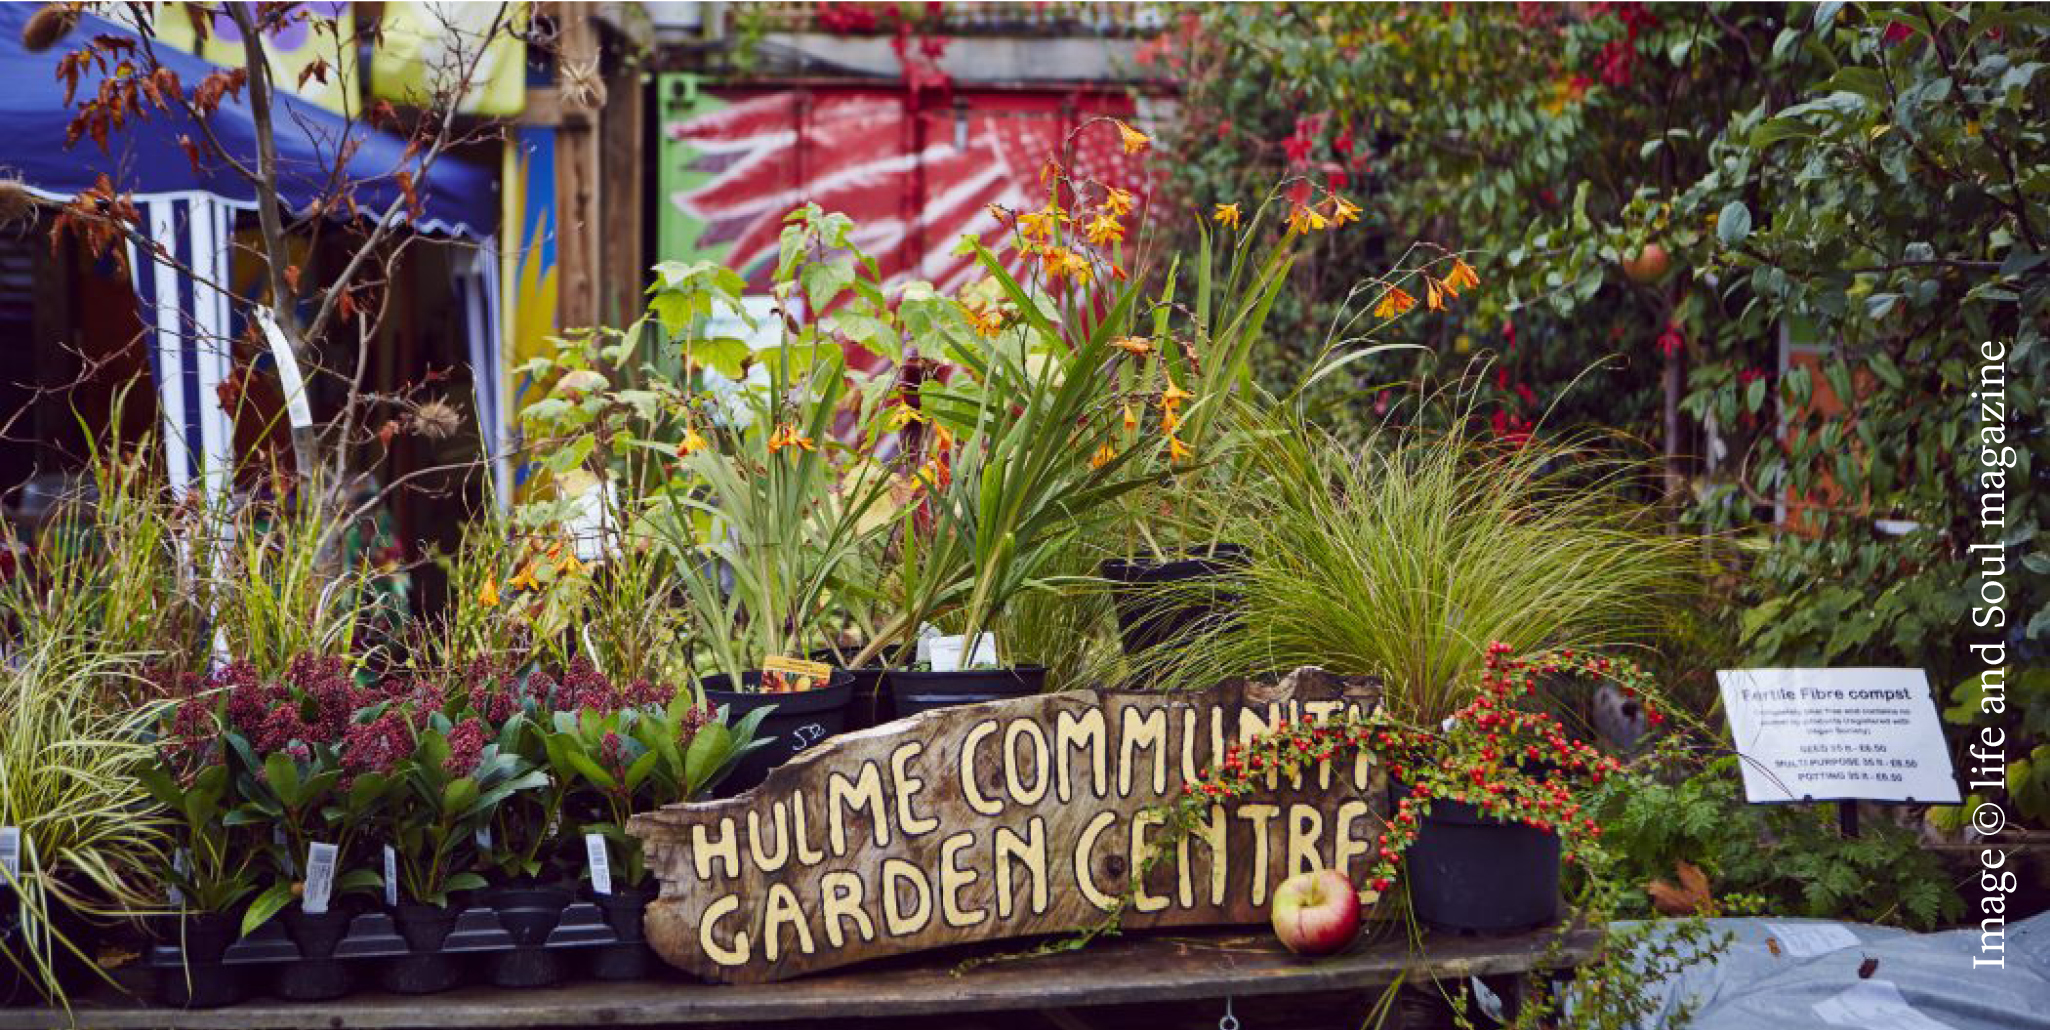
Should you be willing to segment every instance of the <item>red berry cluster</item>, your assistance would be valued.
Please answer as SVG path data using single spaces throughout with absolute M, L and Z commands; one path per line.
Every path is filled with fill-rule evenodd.
M 1490 644 L 1476 694 L 1441 730 L 1404 727 L 1380 713 L 1279 723 L 1273 730 L 1227 749 L 1221 761 L 1199 778 L 1186 784 L 1168 812 L 1168 825 L 1193 826 L 1209 805 L 1241 797 L 1265 785 L 1269 775 L 1292 777 L 1340 756 L 1369 750 L 1381 759 L 1390 777 L 1406 788 L 1378 839 L 1365 883 L 1383 893 L 1395 883 L 1403 853 L 1413 844 L 1434 801 L 1470 805 L 1489 816 L 1559 835 L 1568 861 L 1585 861 L 1595 856 L 1602 828 L 1583 811 L 1582 791 L 1621 771 L 1618 761 L 1570 735 L 1556 718 L 1520 705 L 1546 682 L 1560 676 L 1611 682 L 1642 703 L 1653 725 L 1664 718 L 1648 701 L 1657 692 L 1651 678 L 1634 662 L 1565 649 L 1515 657 L 1509 644 Z

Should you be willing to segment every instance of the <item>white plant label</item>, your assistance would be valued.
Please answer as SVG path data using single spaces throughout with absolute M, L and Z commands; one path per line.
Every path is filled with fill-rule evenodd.
M 314 424 L 303 376 L 289 342 L 276 322 L 273 313 L 266 307 L 258 304 L 255 309 L 258 322 L 277 365 L 280 382 L 287 403 L 290 423 L 294 429 L 308 428 Z
M 1754 803 L 1854 799 L 1949 804 L 1962 800 L 1925 673 L 1913 668 L 1720 670 L 1717 676 L 1749 800 Z
M 1768 923 L 1764 926 L 1778 942 L 1784 952 L 1793 958 L 1809 958 L 1856 946 L 1859 939 L 1852 931 L 1842 925 L 1831 923 Z
M 189 875 L 189 853 L 187 849 L 181 848 L 174 852 L 172 866 L 175 873 L 182 877 Z M 167 901 L 170 906 L 182 907 L 184 900 L 182 891 L 174 880 L 166 884 Z
M 977 635 L 973 649 L 968 648 L 964 635 L 934 637 L 930 642 L 929 657 L 931 671 L 944 672 L 995 666 L 998 660 L 995 633 L 985 632 Z
M 932 641 L 941 636 L 939 630 L 929 624 L 922 624 L 917 634 L 915 645 L 915 662 L 930 664 Z
M 385 902 L 388 907 L 396 907 L 399 902 L 396 851 L 388 844 L 383 846 L 383 873 Z
M 19 880 L 21 867 L 21 832 L 18 826 L 0 826 L 0 869 L 4 869 L 7 878 L 10 882 Z
M 599 894 L 610 895 L 612 891 L 612 886 L 607 845 L 604 836 L 599 833 L 585 833 L 585 837 L 590 876 L 594 891 Z
M 327 911 L 333 885 L 338 854 L 337 845 L 315 842 L 309 845 L 306 880 L 302 900 L 302 910 L 309 914 L 322 914 Z

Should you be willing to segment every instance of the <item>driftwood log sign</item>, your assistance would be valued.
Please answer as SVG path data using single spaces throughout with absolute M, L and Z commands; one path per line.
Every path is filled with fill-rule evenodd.
M 1155 845 L 1159 806 L 1228 747 L 1286 720 L 1372 709 L 1380 695 L 1372 680 L 1340 680 L 1306 668 L 1276 684 L 1226 683 L 1207 691 L 1179 693 L 1078 691 L 944 709 L 835 739 L 772 771 L 765 783 L 735 798 L 673 806 L 634 817 L 630 829 L 643 840 L 662 890 L 647 912 L 647 935 L 654 949 L 674 965 L 713 979 L 739 983 L 772 981 L 872 958 L 961 943 L 1067 932 L 1095 923 L 1133 885 L 1132 872 Z M 1385 784 L 1380 768 L 1363 758 L 1270 781 L 1268 790 L 1218 808 L 1151 871 L 1123 918 L 1128 927 L 1263 923 L 1274 886 L 1296 871 L 1329 866 L 1363 872 L 1384 822 Z

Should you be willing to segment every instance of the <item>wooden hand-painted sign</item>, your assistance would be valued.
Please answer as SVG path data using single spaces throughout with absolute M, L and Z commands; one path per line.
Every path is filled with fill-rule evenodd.
M 1340 680 L 1306 668 L 1276 684 L 1226 683 L 1206 691 L 1179 693 L 1079 691 L 940 710 L 833 740 L 774 770 L 764 784 L 736 798 L 666 807 L 631 820 L 662 887 L 645 920 L 650 942 L 671 964 L 727 982 L 766 982 L 882 956 L 968 942 L 1067 932 L 1093 924 L 1134 886 L 1132 872 L 1157 845 L 1158 807 L 1227 748 L 1286 720 L 1373 709 L 1380 691 L 1371 680 Z M 1369 862 L 1385 815 L 1385 779 L 1368 757 L 1314 768 L 1212 812 L 1145 878 L 1122 919 L 1130 927 L 1264 923 L 1273 887 L 1298 870 L 1336 867 L 1358 876 Z

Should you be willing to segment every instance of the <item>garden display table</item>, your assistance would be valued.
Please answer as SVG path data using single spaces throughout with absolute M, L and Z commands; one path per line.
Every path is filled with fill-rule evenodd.
M 145 1008 L 84 1001 L 76 1009 L 77 1025 L 107 1030 L 209 1028 L 228 1030 L 311 1027 L 398 1030 L 402 1028 L 710 1024 L 1027 1011 L 1068 1013 L 1097 1006 L 1377 989 L 1408 973 L 1409 982 L 1518 975 L 1577 966 L 1591 955 L 1599 937 L 1594 931 L 1545 931 L 1495 938 L 1426 937 L 1427 958 L 1416 960 L 1403 940 L 1387 941 L 1324 960 L 1301 959 L 1285 952 L 1268 933 L 1238 930 L 1129 937 L 1101 942 L 1082 951 L 986 964 L 957 973 L 962 954 L 888 960 L 840 972 L 763 985 L 707 986 L 675 981 L 588 983 L 525 992 L 477 986 L 420 998 L 367 993 L 313 1006 L 258 1000 L 212 1011 Z M 45 1009 L 0 1009 L 0 1030 L 52 1030 L 70 1025 L 64 1013 Z M 1086 1015 L 1078 1014 L 1065 1025 L 1086 1025 Z

